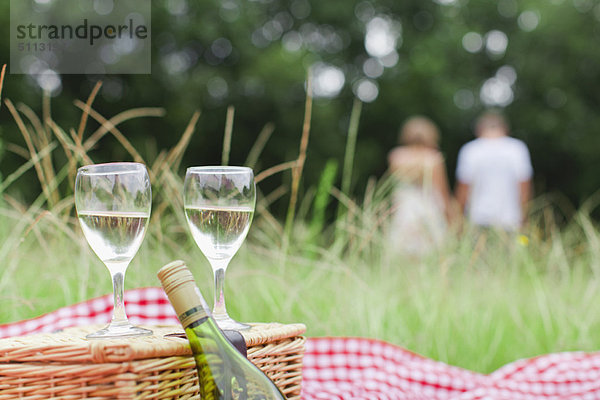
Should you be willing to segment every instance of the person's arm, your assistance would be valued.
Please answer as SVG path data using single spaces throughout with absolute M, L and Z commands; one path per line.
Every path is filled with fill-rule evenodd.
M 521 225 L 525 224 L 528 214 L 528 204 L 533 196 L 533 184 L 532 186 L 533 169 L 528 148 L 524 142 L 516 142 L 520 144 L 520 160 L 517 165 L 519 168 L 519 191 L 521 211 Z
M 461 181 L 457 181 L 457 185 L 455 191 L 455 196 L 461 213 L 464 214 L 469 196 L 470 192 L 470 185 Z
M 527 180 L 520 182 L 519 188 L 520 190 L 520 199 L 521 205 L 522 219 L 521 223 L 523 224 L 526 222 L 528 213 L 528 202 L 532 199 L 533 195 L 533 190 L 531 178 Z
M 447 177 L 447 173 L 444 160 L 440 154 L 439 160 L 435 164 L 433 170 L 433 177 L 432 177 L 434 188 L 441 196 L 443 203 L 444 209 L 444 213 L 448 222 L 450 222 L 453 216 L 451 202 L 451 198 L 449 186 Z
M 455 192 L 454 192 L 459 214 L 464 217 L 471 190 L 471 182 L 473 182 L 474 174 L 475 174 L 473 162 L 472 152 L 469 152 L 469 143 L 461 147 L 458 154 L 456 172 L 456 181 Z

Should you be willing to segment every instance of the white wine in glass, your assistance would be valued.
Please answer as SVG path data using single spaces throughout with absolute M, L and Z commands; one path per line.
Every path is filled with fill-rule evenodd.
M 210 259 L 223 259 L 232 258 L 238 250 L 246 237 L 254 212 L 253 208 L 247 207 L 207 207 L 203 208 L 197 207 L 185 207 L 185 211 L 193 238 L 205 256 Z
M 193 237 L 199 248 L 208 260 L 212 267 L 215 281 L 215 292 L 213 314 L 214 318 L 221 329 L 239 330 L 248 329 L 249 325 L 240 323 L 230 318 L 226 309 L 224 294 L 225 273 L 229 263 L 238 250 L 245 239 L 253 217 L 255 205 L 255 191 L 254 176 L 251 169 L 244 167 L 213 166 L 209 167 L 192 167 L 187 169 L 184 187 L 184 204 L 186 217 Z
M 136 253 L 143 240 L 146 227 L 148 220 L 148 215 L 144 213 L 134 212 L 89 212 L 83 211 L 78 213 L 78 217 L 85 236 L 90 246 L 103 262 L 113 264 L 123 262 L 129 262 Z
M 78 169 L 75 187 L 75 201 L 78 217 L 85 237 L 92 249 L 109 270 L 113 283 L 114 308 L 111 322 L 107 327 L 87 336 L 88 339 L 96 339 L 138 336 L 152 334 L 150 330 L 133 326 L 128 320 L 125 312 L 123 299 L 124 287 L 124 278 L 127 267 L 137 252 L 143 240 L 150 215 L 151 201 L 151 188 L 146 166 L 138 163 L 110 163 L 85 166 Z

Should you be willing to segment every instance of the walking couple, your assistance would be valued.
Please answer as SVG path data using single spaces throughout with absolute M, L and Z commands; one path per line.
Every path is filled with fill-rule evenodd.
M 405 122 L 400 131 L 400 145 L 389 153 L 388 160 L 391 172 L 396 181 L 393 199 L 393 215 L 391 223 L 390 237 L 397 246 L 409 253 L 419 254 L 441 244 L 450 223 L 458 220 L 463 214 L 475 226 L 500 228 L 509 231 L 516 231 L 522 226 L 526 213 L 526 206 L 531 196 L 531 180 L 533 173 L 529 152 L 524 142 L 509 136 L 509 125 L 499 112 L 489 111 L 478 117 L 475 126 L 475 139 L 463 145 L 458 154 L 456 173 L 455 197 L 450 194 L 444 158 L 438 149 L 439 131 L 433 122 L 424 117 L 412 117 Z

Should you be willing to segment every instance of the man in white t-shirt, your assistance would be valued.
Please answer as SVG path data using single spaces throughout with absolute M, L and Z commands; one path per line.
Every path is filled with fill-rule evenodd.
M 504 118 L 499 113 L 487 112 L 479 118 L 476 125 L 476 139 L 465 144 L 459 151 L 456 173 L 457 182 L 456 197 L 462 211 L 466 213 L 470 221 L 475 225 L 498 227 L 513 231 L 520 227 L 524 219 L 526 203 L 531 199 L 531 180 L 533 173 L 529 152 L 524 142 L 508 136 L 508 126 Z

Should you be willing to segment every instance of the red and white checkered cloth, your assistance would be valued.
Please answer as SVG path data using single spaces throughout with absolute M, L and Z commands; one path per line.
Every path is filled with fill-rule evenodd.
M 479 374 L 428 359 L 382 341 L 360 338 L 310 338 L 307 342 L 307 350 L 304 359 L 302 399 L 307 400 L 460 400 L 600 400 L 600 353 L 589 353 L 577 352 L 552 354 L 514 362 L 489 375 Z M 0 326 L 0 338 L 43 332 L 48 332 L 71 326 L 108 323 L 112 313 L 112 296 L 108 295 L 63 308 L 37 318 Z M 126 310 L 130 319 L 134 324 L 153 325 L 178 324 L 178 320 L 161 288 L 144 288 L 125 291 Z

